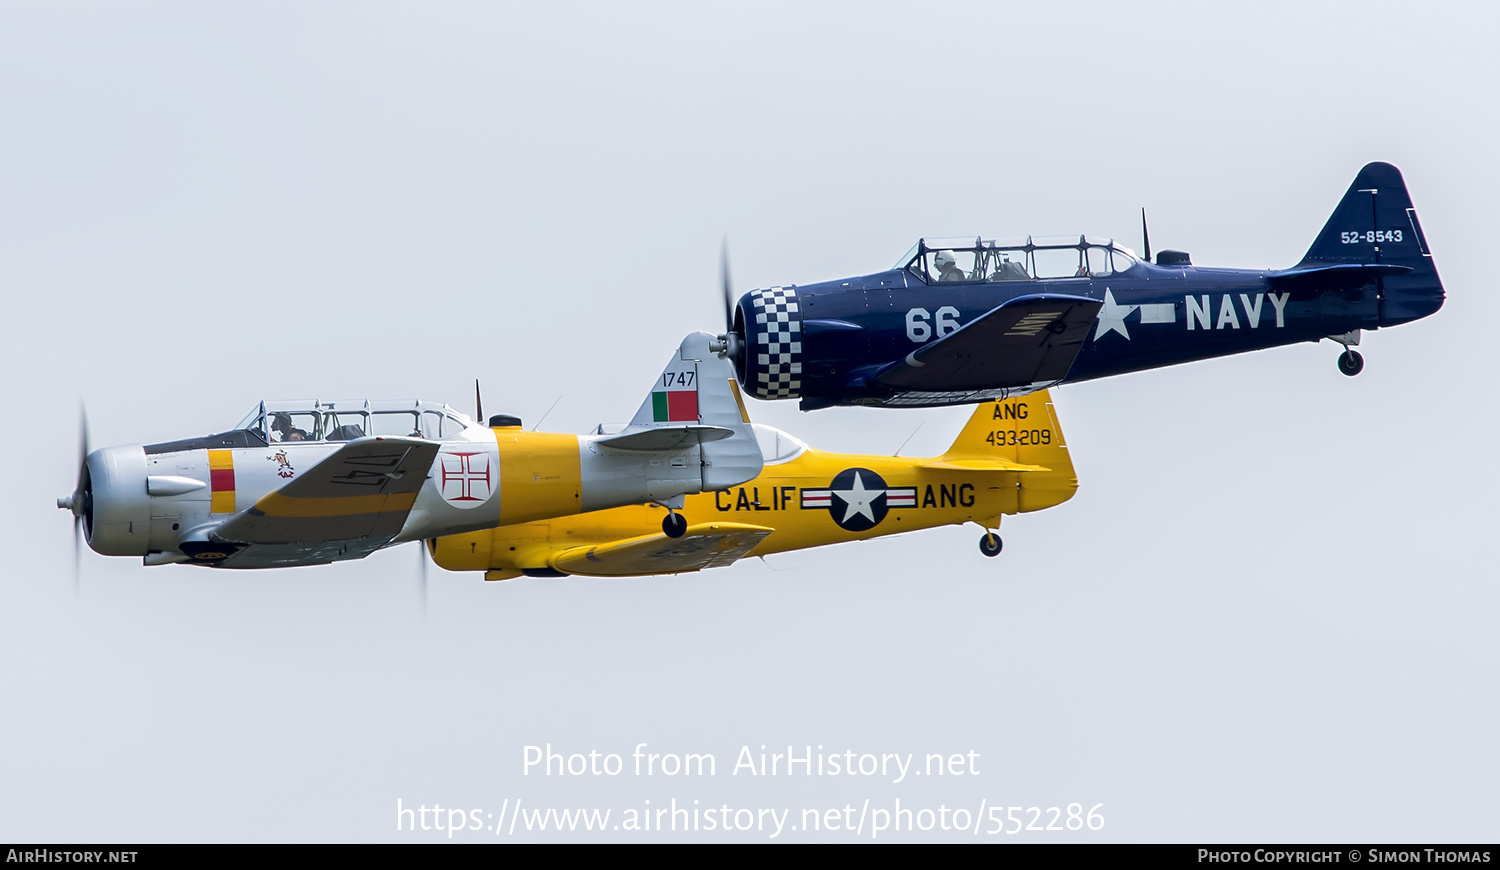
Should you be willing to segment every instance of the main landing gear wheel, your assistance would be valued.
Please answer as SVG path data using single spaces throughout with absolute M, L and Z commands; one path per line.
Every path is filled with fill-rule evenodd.
M 1003 543 L 1000 537 L 992 532 L 989 532 L 982 536 L 979 543 L 980 550 L 986 557 L 994 557 L 1000 555 L 1003 545 Z
M 1340 372 L 1347 376 L 1356 376 L 1362 371 L 1364 363 L 1362 356 L 1358 352 L 1347 348 L 1338 358 L 1338 367 Z
M 662 522 L 662 528 L 665 535 L 674 539 L 682 537 L 688 528 L 688 524 L 685 518 L 681 515 L 674 512 L 669 512 Z

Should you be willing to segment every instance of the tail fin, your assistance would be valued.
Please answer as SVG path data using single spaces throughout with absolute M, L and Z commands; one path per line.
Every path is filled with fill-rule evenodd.
M 1378 264 L 1401 267 L 1400 274 L 1383 274 L 1384 270 L 1375 270 L 1381 285 L 1381 326 L 1393 325 L 1426 316 L 1441 307 L 1444 293 L 1433 259 L 1400 171 L 1389 163 L 1375 162 L 1364 166 L 1299 264 L 1292 271 L 1340 266 Z
M 721 489 L 748 481 L 761 473 L 762 456 L 739 394 L 732 363 L 710 350 L 711 335 L 699 332 L 686 337 L 659 376 L 631 422 L 622 432 L 594 442 L 617 449 L 680 451 L 696 444 L 700 449 L 703 491 Z
M 1077 479 L 1049 391 L 1044 390 L 1018 398 L 980 404 L 947 452 L 934 460 L 937 467 L 976 468 L 995 467 L 999 470 L 1030 472 L 1018 475 L 1020 512 L 1044 509 L 1068 500 L 1077 489 Z

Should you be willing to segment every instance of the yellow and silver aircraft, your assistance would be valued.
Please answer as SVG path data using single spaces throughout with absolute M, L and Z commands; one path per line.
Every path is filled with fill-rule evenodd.
M 234 430 L 161 444 L 117 446 L 89 452 L 84 434 L 77 487 L 56 505 L 72 512 L 90 547 L 100 554 L 141 557 L 146 565 L 184 562 L 224 568 L 262 568 L 306 565 L 361 558 L 387 545 L 649 501 L 667 507 L 663 533 L 681 535 L 688 525 L 676 511 L 686 494 L 725 489 L 751 479 L 762 470 L 761 455 L 729 363 L 710 350 L 711 336 L 698 332 L 683 340 L 630 424 L 584 436 L 523 431 L 515 418 L 498 415 L 485 426 L 444 405 L 414 401 L 261 402 Z
M 761 475 L 739 487 L 687 497 L 682 513 L 689 527 L 675 539 L 655 530 L 660 521 L 660 509 L 639 505 L 432 539 L 428 545 L 438 566 L 455 571 L 485 571 L 485 580 L 573 575 L 616 577 L 679 573 L 729 565 L 738 559 L 972 521 L 986 530 L 979 544 L 984 555 L 998 556 L 1002 543 L 996 533 L 1003 515 L 1042 510 L 1070 499 L 1078 481 L 1046 390 L 1025 397 L 981 404 L 946 453 L 928 459 L 824 453 L 773 427 L 754 424 L 764 463 Z

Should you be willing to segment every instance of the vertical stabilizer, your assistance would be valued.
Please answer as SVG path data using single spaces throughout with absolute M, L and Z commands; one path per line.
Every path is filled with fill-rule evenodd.
M 1018 512 L 1039 510 L 1059 504 L 1071 498 L 1077 489 L 1077 479 L 1049 391 L 1043 390 L 1018 398 L 990 402 L 979 405 L 948 451 L 938 458 L 939 462 L 971 466 L 987 460 L 1046 469 L 1018 474 Z
M 1431 252 L 1400 171 L 1389 163 L 1373 162 L 1363 167 L 1296 269 L 1320 267 L 1381 264 L 1405 267 L 1411 272 L 1378 277 L 1381 327 L 1407 322 L 1435 312 L 1443 304 L 1444 292 Z
M 760 474 L 763 459 L 737 390 L 732 364 L 709 349 L 714 337 L 702 332 L 687 336 L 658 377 L 630 424 L 621 433 L 599 439 L 596 443 L 613 449 L 639 451 L 696 452 L 702 490 L 716 490 L 738 485 Z

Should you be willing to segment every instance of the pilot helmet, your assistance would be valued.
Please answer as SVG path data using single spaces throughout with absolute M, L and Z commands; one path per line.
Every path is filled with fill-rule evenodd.
M 955 264 L 955 258 L 951 251 L 943 250 L 937 252 L 934 261 L 937 268 L 942 269 Z

